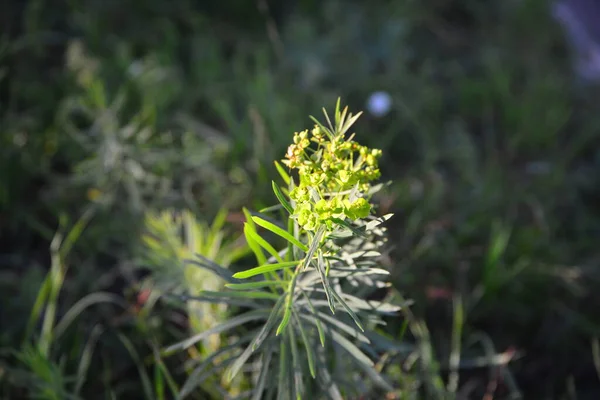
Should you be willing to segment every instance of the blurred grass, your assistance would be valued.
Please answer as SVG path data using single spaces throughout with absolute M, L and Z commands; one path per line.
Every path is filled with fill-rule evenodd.
M 0 198 L 1 348 L 18 350 L 36 294 L 51 263 L 48 248 L 62 214 L 74 220 L 92 203 L 97 212 L 69 255 L 70 268 L 57 304 L 60 316 L 87 294 L 107 289 L 134 304 L 140 278 L 134 253 L 140 242 L 144 213 L 172 207 L 189 209 L 208 222 L 223 205 L 233 210 L 247 204 L 258 208 L 271 203 L 269 180 L 275 175 L 271 160 L 282 156 L 292 133 L 340 96 L 354 109 L 363 109 L 370 93 L 383 89 L 393 97 L 392 111 L 383 118 L 367 115 L 356 126 L 361 142 L 384 150 L 384 174 L 394 182 L 381 206 L 394 210 L 391 266 L 397 290 L 416 301 L 406 340 L 419 342 L 421 370 L 406 367 L 404 380 L 436 391 L 450 372 L 449 390 L 479 399 L 487 393 L 502 399 L 519 388 L 523 398 L 590 398 L 600 395 L 591 347 L 600 332 L 598 282 L 600 119 L 597 109 L 598 88 L 580 86 L 570 72 L 567 49 L 557 25 L 549 17 L 546 0 L 507 1 L 485 6 L 476 0 L 383 2 L 376 7 L 359 1 L 225 2 L 96 1 L 73 0 L 57 4 L 44 0 L 4 3 L 0 16 Z M 95 324 L 110 327 L 100 337 L 90 376 L 82 390 L 84 398 L 126 398 L 150 390 L 137 371 L 161 375 L 144 362 L 153 358 L 152 346 L 167 337 L 183 335 L 179 314 L 159 303 L 153 312 L 87 311 L 58 345 L 66 355 L 66 372 L 76 367 Z M 8 356 L 0 363 L 0 392 L 4 398 L 17 398 L 27 384 L 2 371 L 16 360 Z M 474 366 L 476 357 L 507 354 L 514 349 L 521 355 L 507 366 Z M 400 335 L 405 320 L 398 318 L 386 328 L 390 336 Z M 171 372 L 179 380 L 185 373 L 175 367 Z M 138 362 L 126 355 L 139 352 Z M 57 363 L 58 352 L 47 361 Z

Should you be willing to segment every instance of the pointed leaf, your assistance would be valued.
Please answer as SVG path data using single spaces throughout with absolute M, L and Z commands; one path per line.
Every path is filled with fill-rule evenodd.
M 314 379 L 316 375 L 315 369 L 314 352 L 312 347 L 312 343 L 311 343 L 302 323 L 296 311 L 294 311 L 293 316 L 300 331 L 302 340 L 304 344 L 308 362 L 310 374 Z
M 326 346 L 325 345 L 325 334 L 319 319 L 317 315 L 317 312 L 313 305 L 309 296 L 302 290 L 301 291 L 306 300 L 309 307 L 309 309 L 314 318 L 314 322 L 317 328 L 317 329 L 322 347 Z
M 288 325 L 289 343 L 291 351 L 292 357 L 291 356 L 294 381 L 295 396 L 296 400 L 301 400 L 303 391 L 303 384 L 302 379 L 303 373 L 302 368 L 300 364 L 298 348 L 294 328 L 290 325 Z
M 280 164 L 279 162 L 275 161 L 274 163 L 275 165 L 277 170 L 284 181 L 289 187 L 291 180 L 291 179 L 289 175 L 283 168 Z
M 244 230 L 246 237 L 251 237 L 253 241 L 263 248 L 272 256 L 279 262 L 283 262 L 283 260 L 277 251 L 264 239 L 255 231 L 252 228 L 248 223 L 245 223 Z
M 183 399 L 192 393 L 207 378 L 207 374 L 203 374 L 207 368 L 212 367 L 214 359 L 220 358 L 221 355 L 236 349 L 240 347 L 240 343 L 244 340 L 240 339 L 233 344 L 221 347 L 203 358 L 201 363 L 197 366 L 194 369 L 189 375 L 182 387 L 179 393 L 179 399 Z
M 248 214 L 246 217 L 248 221 L 244 225 L 244 234 L 249 247 L 251 248 L 254 253 L 258 263 L 261 264 L 266 264 L 267 259 L 262 250 L 259 244 L 255 241 L 254 237 L 256 237 L 250 233 L 254 233 L 257 235 L 255 228 L 250 215 Z M 246 212 L 246 210 L 243 211 Z
M 304 251 L 308 251 L 308 247 L 301 242 L 286 231 L 272 223 L 261 218 L 257 216 L 252 216 L 252 220 L 258 225 L 270 231 L 279 236 L 292 243 Z
M 225 322 L 191 337 L 185 340 L 172 345 L 161 351 L 162 356 L 167 356 L 177 351 L 185 350 L 211 335 L 221 333 L 228 330 L 248 322 L 261 319 L 268 317 L 269 313 L 264 310 L 254 310 L 238 316 L 236 316 L 231 318 Z
M 327 112 L 325 108 L 322 108 L 323 113 L 328 123 L 331 130 L 334 134 L 339 133 L 335 131 L 335 128 L 331 122 L 331 121 Z
M 225 288 L 226 287 L 233 290 L 242 290 L 262 288 L 267 287 L 276 286 L 280 285 L 286 282 L 271 280 L 266 280 L 262 281 L 245 283 L 239 283 L 225 284 Z
M 286 392 L 291 389 L 290 385 L 291 381 L 289 374 L 289 362 L 288 347 L 285 342 L 285 340 L 280 340 L 280 355 L 278 385 L 278 399 L 284 399 L 290 397 Z
M 231 382 L 256 349 L 259 347 L 268 336 L 269 332 L 275 324 L 283 302 L 284 296 L 281 296 L 271 311 L 265 324 L 247 347 L 228 369 L 226 373 L 226 376 L 229 382 Z
M 369 344 L 370 342 L 367 336 L 360 332 L 355 328 L 351 326 L 346 324 L 340 320 L 332 317 L 322 312 L 318 312 L 318 316 L 327 323 L 335 327 L 363 343 Z
M 259 333 L 255 338 L 250 346 L 253 352 L 261 345 L 268 336 L 269 333 L 274 326 L 276 322 L 286 297 L 282 295 L 274 306 L 265 324 Z
M 199 254 L 195 254 L 198 260 L 188 259 L 183 261 L 187 264 L 191 264 L 196 266 L 210 271 L 227 282 L 236 282 L 232 278 L 232 273 L 227 269 L 221 266 Z
M 362 112 L 360 112 L 355 115 L 349 118 L 345 123 L 343 127 L 341 127 L 341 132 L 340 132 L 342 135 L 346 133 L 350 128 L 362 114 Z
M 282 206 L 287 210 L 289 214 L 294 214 L 294 211 L 291 205 L 287 200 L 278 185 L 273 181 L 272 182 L 272 187 L 275 194 Z
M 285 308 L 284 315 L 275 335 L 279 336 L 282 331 L 288 324 L 291 317 L 292 310 L 295 291 L 296 280 L 299 273 L 295 273 L 292 279 L 289 284 L 287 291 Z
M 267 375 L 271 372 L 270 364 L 274 350 L 273 350 L 272 346 L 269 346 L 267 351 L 263 355 L 261 362 L 261 369 L 259 377 L 256 385 L 254 389 L 252 400 L 259 400 L 263 399 L 263 394 L 267 379 Z
M 238 272 L 233 275 L 234 278 L 240 279 L 244 279 L 252 277 L 258 275 L 280 270 L 285 268 L 294 267 L 298 265 L 300 261 L 285 261 L 283 262 L 270 264 L 266 263 L 257 267 L 252 268 L 247 270 Z
M 323 286 L 331 312 L 335 314 L 335 305 L 333 296 L 333 292 L 330 286 L 328 278 L 326 275 L 325 267 L 322 252 L 318 252 L 318 260 L 317 267 Z
M 374 220 L 370 221 L 366 224 L 366 230 L 369 231 L 376 227 L 380 225 L 384 222 L 390 219 L 393 215 L 392 213 L 387 213 L 389 214 L 386 214 L 381 217 L 379 217 Z
M 355 345 L 343 336 L 334 330 L 329 330 L 330 333 L 333 340 L 351 355 L 357 365 L 371 377 L 371 379 L 381 387 L 388 391 L 393 391 L 393 389 L 387 381 L 373 368 L 374 364 L 372 360 L 367 356 Z
M 310 119 L 318 125 L 321 129 L 327 135 L 330 140 L 333 139 L 334 135 L 334 134 L 330 129 L 326 127 L 314 117 L 310 115 Z

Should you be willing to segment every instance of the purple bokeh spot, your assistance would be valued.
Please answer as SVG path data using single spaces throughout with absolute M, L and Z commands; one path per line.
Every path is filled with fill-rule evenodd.
M 575 53 L 575 58 L 574 63 L 577 74 L 583 79 L 596 81 L 600 81 L 600 0 L 563 0 L 553 4 L 552 9 L 552 13 L 554 17 L 562 26 L 565 31 L 568 40 Z

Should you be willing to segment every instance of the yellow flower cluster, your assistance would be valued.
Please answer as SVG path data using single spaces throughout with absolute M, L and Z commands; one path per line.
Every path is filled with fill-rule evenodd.
M 302 227 L 312 232 L 324 224 L 328 229 L 332 229 L 335 220 L 348 218 L 354 220 L 367 217 L 371 210 L 370 204 L 361 196 L 369 190 L 370 182 L 380 177 L 378 161 L 382 153 L 380 149 L 370 149 L 340 135 L 335 136 L 316 125 L 309 134 L 308 130 L 294 133 L 293 144 L 289 146 L 283 163 L 290 168 L 298 171 L 299 183 L 289 194 L 295 205 L 295 216 Z M 311 147 L 311 142 L 316 143 L 316 149 Z

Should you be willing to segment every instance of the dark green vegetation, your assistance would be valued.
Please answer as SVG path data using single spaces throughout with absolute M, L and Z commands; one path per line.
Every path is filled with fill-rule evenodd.
M 272 160 L 282 158 L 293 133 L 310 125 L 307 115 L 320 116 L 321 105 L 331 109 L 338 96 L 355 111 L 364 108 L 367 97 L 375 90 L 387 90 L 395 100 L 390 115 L 377 119 L 365 114 L 355 126 L 360 143 L 382 149 L 381 172 L 394 182 L 381 199 L 381 208 L 396 214 L 388 223 L 391 249 L 385 266 L 391 270 L 395 289 L 415 302 L 408 313 L 389 319 L 383 332 L 405 344 L 410 351 L 390 359 L 386 374 L 404 390 L 397 398 L 419 398 L 411 388 L 419 387 L 421 399 L 454 392 L 470 398 L 581 399 L 599 399 L 600 269 L 600 118 L 597 89 L 581 87 L 571 76 L 562 34 L 548 16 L 546 1 L 500 1 L 487 6 L 479 0 L 368 2 L 299 0 L 265 10 L 264 2 L 125 1 L 77 0 L 62 2 L 33 0 L 3 3 L 0 16 L 0 398 L 67 398 L 74 393 L 85 399 L 172 398 L 170 389 L 186 380 L 185 354 L 159 359 L 157 350 L 188 336 L 186 317 L 172 302 L 137 296 L 150 263 L 141 248 L 145 213 L 167 207 L 191 209 L 201 221 L 211 222 L 223 204 L 231 211 L 227 231 L 239 236 L 238 211 L 243 205 L 257 209 L 274 203 L 270 181 L 277 176 Z M 218 396 L 219 381 L 213 379 L 196 397 Z

